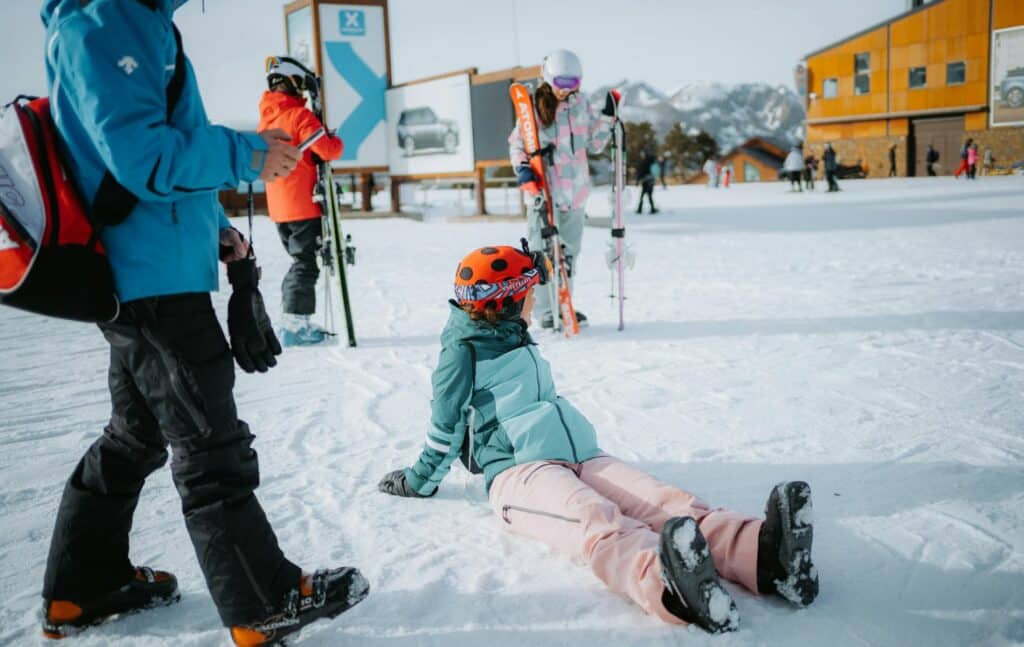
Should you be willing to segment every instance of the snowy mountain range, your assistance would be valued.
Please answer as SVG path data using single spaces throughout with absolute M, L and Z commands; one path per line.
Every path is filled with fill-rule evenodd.
M 730 85 L 711 82 L 698 82 L 685 85 L 669 94 L 664 93 L 644 82 L 624 80 L 612 86 L 602 86 L 590 95 L 591 101 L 602 107 L 606 92 L 614 86 L 624 93 L 623 116 L 629 122 L 651 121 L 658 136 L 663 137 L 677 122 L 692 135 L 703 129 L 715 138 L 724 153 L 752 136 L 763 136 L 788 144 L 803 138 L 805 113 L 798 95 L 786 86 L 757 83 Z

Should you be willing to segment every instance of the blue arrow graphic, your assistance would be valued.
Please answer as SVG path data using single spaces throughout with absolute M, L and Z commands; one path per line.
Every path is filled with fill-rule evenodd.
M 378 77 L 357 54 L 349 42 L 326 42 L 325 46 L 330 61 L 340 76 L 354 88 L 362 100 L 339 127 L 338 132 L 344 143 L 342 160 L 356 160 L 358 156 L 358 149 L 378 124 L 385 120 L 385 92 L 387 85 L 386 74 Z

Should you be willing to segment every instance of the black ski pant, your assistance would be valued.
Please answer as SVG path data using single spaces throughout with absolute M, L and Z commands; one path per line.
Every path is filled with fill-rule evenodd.
M 836 179 L 836 175 L 835 171 L 826 170 L 825 174 L 828 185 L 828 191 L 832 192 L 839 191 L 839 187 Z
M 651 213 L 654 213 L 655 209 L 653 201 L 653 193 L 655 185 L 654 180 L 646 180 L 641 183 L 641 193 L 636 212 L 638 213 L 642 213 L 643 204 L 645 195 L 647 197 Z
M 283 311 L 290 314 L 309 315 L 315 313 L 316 303 L 316 286 L 319 275 L 319 269 L 317 263 L 317 254 L 321 246 L 322 234 L 321 218 L 317 217 L 312 219 L 281 223 L 277 224 L 278 234 L 285 249 L 294 261 L 282 282 L 282 299 Z
M 103 435 L 88 449 L 65 486 L 51 543 L 42 597 L 85 602 L 122 586 L 135 575 L 129 556 L 129 535 L 140 491 L 147 477 L 166 463 L 170 445 L 172 477 L 181 499 L 185 523 L 209 589 L 224 625 L 231 626 L 265 619 L 300 580 L 301 570 L 285 558 L 254 492 L 259 483 L 258 462 L 249 427 L 237 417 L 233 396 L 234 374 L 233 357 L 206 292 L 150 298 L 124 304 L 118 322 L 99 326 L 111 347 L 109 375 L 112 415 Z

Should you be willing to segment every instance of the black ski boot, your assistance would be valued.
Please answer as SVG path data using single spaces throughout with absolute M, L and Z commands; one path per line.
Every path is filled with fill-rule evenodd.
M 757 570 L 758 588 L 762 594 L 775 593 L 796 606 L 803 607 L 812 603 L 819 593 L 818 574 L 811 557 L 813 530 L 811 491 L 807 483 L 799 481 L 777 483 L 771 492 L 766 505 L 766 519 L 759 534 Z
M 116 616 L 176 603 L 181 599 L 176 578 L 168 572 L 156 571 L 147 567 L 136 567 L 135 578 L 123 586 L 92 601 L 44 600 L 43 611 L 43 636 L 52 639 L 61 639 L 77 633 L 90 626 L 99 624 Z
M 688 623 L 696 624 L 712 634 L 738 630 L 739 614 L 734 601 L 719 581 L 706 539 L 701 532 L 697 523 L 692 517 L 675 517 L 667 521 L 661 532 L 660 555 L 662 566 L 662 578 L 667 586 L 661 601 L 669 612 Z
M 587 327 L 588 325 L 588 318 L 580 311 L 576 310 L 575 312 L 577 323 L 580 328 Z
M 369 583 L 356 568 L 343 567 L 338 569 L 316 571 L 313 575 L 304 575 L 299 585 L 286 594 L 279 611 L 252 625 L 232 627 L 230 631 L 234 644 L 239 647 L 260 647 L 272 645 L 284 645 L 284 638 L 301 630 L 304 626 L 323 618 L 333 618 L 359 603 L 369 594 Z
M 544 316 L 541 320 L 541 325 L 540 323 L 542 329 L 554 329 L 554 320 L 552 315 L 549 314 Z

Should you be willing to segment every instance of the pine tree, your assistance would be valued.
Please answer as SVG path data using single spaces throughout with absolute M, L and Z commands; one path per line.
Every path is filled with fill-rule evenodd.
M 647 121 L 637 123 L 625 121 L 625 134 L 626 160 L 632 169 L 643 157 L 643 153 L 645 149 L 655 154 L 659 147 L 657 138 L 652 124 Z

